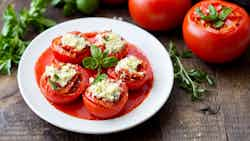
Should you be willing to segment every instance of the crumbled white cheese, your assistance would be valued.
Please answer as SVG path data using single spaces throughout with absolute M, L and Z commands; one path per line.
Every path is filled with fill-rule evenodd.
M 77 50 L 78 51 L 80 51 L 86 47 L 87 43 L 85 39 L 84 38 L 77 35 L 71 34 L 72 33 L 68 33 L 64 35 L 63 35 L 61 40 L 63 45 L 66 46 L 66 45 L 71 47 Z
M 124 45 L 125 45 L 126 41 L 121 38 L 121 36 L 110 31 L 107 31 L 96 35 L 95 39 L 96 39 L 95 43 L 94 44 L 98 46 L 106 45 L 105 46 L 105 47 L 109 54 L 113 53 L 117 53 L 118 52 L 122 49 L 123 49 Z
M 106 49 L 109 53 L 115 53 L 119 52 L 122 48 L 123 49 L 124 46 L 126 42 L 122 39 L 119 35 L 112 32 L 109 32 L 105 34 L 104 37 L 104 41 Z
M 117 73 L 121 70 L 127 70 L 131 73 L 136 73 L 137 71 L 137 69 L 138 65 L 142 64 L 142 61 L 140 60 L 136 57 L 131 55 L 131 56 L 126 57 L 119 61 L 115 68 L 115 72 L 117 72 Z
M 119 81 L 115 81 L 111 79 L 105 79 L 103 80 L 95 83 L 90 86 L 87 90 L 88 92 L 92 94 L 92 96 L 98 99 L 100 99 L 104 101 L 114 102 L 118 100 L 119 100 L 121 92 L 120 83 Z
M 50 77 L 49 79 L 53 82 L 57 83 L 58 84 L 62 87 L 65 87 L 67 85 L 68 81 L 70 81 L 76 74 L 77 73 L 72 64 L 66 63 L 68 64 L 62 64 L 61 68 L 59 69 L 53 66 L 54 65 L 48 66 L 46 66 L 45 73 L 45 75 Z

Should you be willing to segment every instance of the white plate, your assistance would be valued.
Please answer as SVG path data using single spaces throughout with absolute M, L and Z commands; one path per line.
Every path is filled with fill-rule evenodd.
M 50 123 L 58 127 L 75 132 L 93 134 L 106 134 L 124 130 L 135 126 L 143 122 L 152 116 L 164 105 L 170 94 L 173 83 L 173 70 L 171 61 L 169 56 L 163 45 L 153 36 L 144 30 L 134 25 L 121 21 L 103 18 L 83 18 L 65 22 L 57 25 L 45 31 L 39 35 L 33 40 L 25 51 L 21 59 L 18 70 L 18 84 L 22 95 L 25 101 L 31 109 L 33 111 L 41 118 Z M 125 115 L 113 119 L 96 121 L 94 120 L 86 120 L 77 118 L 66 114 L 53 107 L 45 98 L 41 93 L 36 83 L 34 71 L 35 63 L 42 52 L 48 48 L 52 39 L 59 35 L 63 34 L 70 31 L 80 31 L 85 32 L 106 30 L 111 29 L 122 36 L 127 40 L 143 50 L 143 51 L 149 59 L 153 69 L 154 77 L 154 82 L 153 87 L 148 97 L 137 108 Z

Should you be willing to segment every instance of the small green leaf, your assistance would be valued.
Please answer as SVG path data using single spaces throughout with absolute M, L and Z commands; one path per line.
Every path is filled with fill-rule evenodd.
M 60 78 L 57 74 L 54 74 L 54 78 L 57 80 L 61 79 Z
M 220 20 L 219 20 L 215 22 L 214 21 L 213 27 L 219 29 L 217 28 L 221 28 L 224 24 L 224 22 Z
M 41 16 L 42 17 L 37 17 L 37 19 L 36 19 L 38 24 L 43 25 L 46 27 L 51 27 L 55 25 L 56 23 L 56 22 L 52 20 Z
M 183 58 L 192 58 L 193 55 L 191 51 L 187 50 L 189 51 L 184 51 L 181 56 Z
M 209 76 L 207 75 L 206 77 L 207 81 L 210 86 L 214 86 L 215 85 L 215 81 Z
M 209 11 L 209 15 L 207 16 L 202 12 L 200 8 L 198 8 L 195 10 L 196 12 L 201 18 L 202 19 L 206 21 L 216 21 L 218 18 L 218 13 L 214 6 L 213 5 L 209 5 L 208 7 Z
M 53 90 L 57 90 L 58 88 L 58 87 L 55 82 L 51 81 L 53 80 L 48 79 L 49 84 Z
M 92 84 L 96 83 L 108 78 L 109 77 L 105 74 L 102 74 L 98 75 L 95 79 Z
M 219 15 L 219 19 L 223 21 L 232 13 L 232 9 L 227 7 L 225 8 L 223 8 Z
M 109 53 L 109 51 L 108 50 L 104 50 L 103 54 L 103 58 L 107 57 Z
M 101 59 L 102 59 L 103 55 L 101 49 L 94 45 L 92 45 L 90 49 L 91 53 L 91 56 L 98 59 L 98 60 Z
M 217 20 L 218 16 L 218 12 L 217 11 L 213 5 L 209 5 L 208 7 L 209 11 L 209 15 L 212 21 L 213 20 Z
M 0 64 L 0 73 L 2 74 L 6 74 L 10 75 L 11 71 L 10 73 L 11 65 L 11 60 L 9 59 L 7 60 L 1 61 Z
M 112 67 L 116 65 L 118 61 L 118 59 L 114 57 L 107 57 L 103 59 L 103 65 L 102 63 L 103 68 L 105 68 Z
M 82 62 L 82 63 L 85 68 L 92 69 L 93 70 L 97 68 L 99 64 L 98 65 L 98 61 L 94 58 L 92 57 L 89 57 L 85 58 Z

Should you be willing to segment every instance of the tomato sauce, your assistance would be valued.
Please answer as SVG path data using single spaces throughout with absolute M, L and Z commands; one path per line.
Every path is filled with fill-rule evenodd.
M 151 67 L 150 68 L 150 74 L 149 79 L 146 83 L 142 88 L 135 91 L 129 91 L 129 97 L 127 102 L 125 106 L 121 112 L 116 117 L 121 116 L 131 111 L 137 107 L 143 102 L 150 92 L 151 89 L 153 84 L 153 73 Z M 50 103 L 57 109 L 67 114 L 78 118 L 92 120 L 99 120 L 98 118 L 90 114 L 85 108 L 81 97 L 79 97 L 79 99 L 69 104 L 55 104 L 51 102 Z M 50 48 L 48 48 L 39 58 L 35 66 L 35 72 L 37 84 L 39 85 L 39 82 L 42 75 L 45 70 L 46 65 L 50 65 L 55 58 L 54 57 L 52 52 Z M 138 55 L 144 58 L 149 64 L 148 60 L 138 48 L 131 44 L 129 44 L 128 47 L 128 54 Z

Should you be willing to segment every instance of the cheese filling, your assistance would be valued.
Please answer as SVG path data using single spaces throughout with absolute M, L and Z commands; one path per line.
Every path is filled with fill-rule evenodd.
M 115 81 L 111 79 L 105 79 L 103 80 L 95 83 L 90 86 L 87 91 L 92 94 L 92 97 L 94 97 L 98 99 L 100 99 L 104 101 L 114 102 L 118 100 L 119 100 L 121 92 L 120 83 L 119 81 Z
M 118 63 L 115 68 L 115 72 L 117 73 L 122 70 L 128 70 L 129 73 L 136 73 L 138 72 L 137 69 L 140 64 L 142 64 L 142 61 L 137 58 L 138 57 L 133 56 L 129 56 L 127 57 L 126 57 L 118 62 Z
M 51 81 L 58 84 L 62 87 L 65 87 L 70 80 L 75 76 L 77 72 L 76 71 L 74 68 L 74 65 L 68 63 L 66 64 L 61 64 L 63 65 L 59 68 L 61 69 L 54 67 L 56 66 L 50 65 L 52 66 L 46 66 L 45 73 L 45 75 L 49 77 L 50 81 Z
M 80 51 L 86 47 L 87 43 L 85 39 L 77 35 L 72 34 L 68 33 L 64 35 L 63 36 L 61 40 L 64 47 L 65 46 L 69 46 L 77 50 L 78 51 Z
M 123 48 L 125 45 L 126 41 L 122 39 L 119 35 L 112 32 L 105 32 L 101 34 L 98 34 L 96 37 L 96 45 L 105 45 L 105 47 L 109 54 L 114 53 L 120 52 Z

